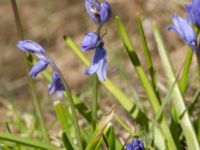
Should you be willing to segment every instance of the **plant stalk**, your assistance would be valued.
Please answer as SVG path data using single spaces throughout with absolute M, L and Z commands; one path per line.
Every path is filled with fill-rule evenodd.
M 66 92 L 66 97 L 67 95 L 68 101 L 67 100 L 66 98 L 65 101 L 66 99 L 66 103 L 69 101 L 69 105 L 72 112 L 73 120 L 75 131 L 76 136 L 78 144 L 79 150 L 83 150 L 82 149 L 81 134 L 80 129 L 78 122 L 78 119 L 75 108 L 72 95 L 69 87 L 67 83 L 59 69 L 53 61 L 47 56 L 46 56 L 49 60 L 52 67 L 59 75 L 63 84 L 64 88 Z

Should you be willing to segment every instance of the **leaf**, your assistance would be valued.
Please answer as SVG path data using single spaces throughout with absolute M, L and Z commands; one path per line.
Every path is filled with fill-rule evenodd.
M 105 139 L 108 145 L 109 150 L 116 150 L 115 143 L 116 145 L 115 140 L 116 136 L 115 135 L 114 126 L 113 128 L 112 124 L 108 130 L 107 134 L 105 135 Z
M 86 150 L 94 150 L 102 136 L 106 127 L 108 126 L 110 121 L 112 120 L 114 113 L 114 108 L 112 108 L 110 112 L 101 119 L 100 123 L 98 123 L 98 124 L 95 131 L 94 132 L 86 148 Z
M 0 139 L 3 140 L 12 142 L 17 143 L 19 144 L 28 146 L 41 149 L 48 150 L 58 150 L 58 147 L 57 147 L 53 145 L 38 141 L 32 139 L 24 138 L 19 137 L 19 136 L 6 133 L 4 133 L 0 132 Z
M 71 144 L 69 139 L 68 138 L 66 133 L 64 131 L 62 134 L 62 139 L 64 144 L 66 148 L 66 150 L 74 150 L 74 149 Z

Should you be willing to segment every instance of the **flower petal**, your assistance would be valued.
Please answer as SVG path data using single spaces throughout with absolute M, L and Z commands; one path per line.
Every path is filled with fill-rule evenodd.
M 37 75 L 39 73 L 45 69 L 48 65 L 49 64 L 45 61 L 41 60 L 39 60 L 32 68 L 30 72 L 29 71 L 29 75 L 33 78 L 35 78 Z
M 83 39 L 81 47 L 82 51 L 85 51 L 93 49 L 96 47 L 99 40 L 100 39 L 97 33 L 95 32 L 87 32 L 85 35 L 84 39 Z
M 102 24 L 103 24 L 108 21 L 111 15 L 111 7 L 109 3 L 108 2 L 104 2 L 101 7 L 100 14 L 101 25 Z
M 45 53 L 45 49 L 41 46 L 35 42 L 30 40 L 22 40 L 24 41 L 19 41 L 17 45 L 17 46 L 21 51 L 33 53 Z
M 86 10 L 91 19 L 97 24 L 101 23 L 100 22 L 100 17 L 99 12 L 101 7 L 99 2 L 96 0 L 85 0 L 85 4 Z
M 56 92 L 60 92 L 64 90 L 64 87 L 61 81 L 61 79 L 58 73 L 57 72 L 53 72 L 55 73 L 52 75 L 52 84 L 49 85 L 49 94 L 51 95 L 55 93 Z
M 189 20 L 186 20 L 178 16 L 174 15 L 172 19 L 174 24 L 174 25 L 167 26 L 169 27 L 166 29 L 171 30 L 173 30 L 178 33 L 181 38 L 191 47 L 195 50 L 196 48 L 195 49 L 196 45 L 196 35 L 192 27 L 188 21 Z
M 90 75 L 96 72 L 98 76 L 100 81 L 102 81 L 106 80 L 106 69 L 107 65 L 106 56 L 106 52 L 104 48 L 103 47 L 99 47 L 95 49 L 95 53 L 93 58 L 92 63 L 90 67 L 91 68 L 89 68 L 85 70 L 85 74 Z

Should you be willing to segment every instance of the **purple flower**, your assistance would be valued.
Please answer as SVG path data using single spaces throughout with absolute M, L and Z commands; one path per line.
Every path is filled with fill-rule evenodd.
M 172 19 L 172 20 L 174 24 L 175 25 L 170 25 L 168 28 L 168 30 L 173 30 L 178 33 L 181 38 L 194 50 L 196 51 L 197 50 L 196 45 L 196 35 L 193 29 L 188 20 L 186 20 L 178 16 L 174 15 Z
M 90 68 L 89 68 L 85 70 L 85 74 L 90 75 L 95 73 L 96 72 L 100 81 L 105 81 L 106 79 L 106 70 L 107 66 L 106 53 L 105 49 L 102 47 L 98 47 L 95 49 L 95 53 L 94 56 L 92 60 L 92 64 L 91 64 Z
M 39 61 L 34 65 L 29 73 L 29 75 L 33 78 L 35 78 L 37 75 L 39 73 L 45 69 L 48 65 L 50 63 L 48 58 L 46 57 L 46 53 L 44 48 L 35 42 L 30 40 L 25 40 L 23 41 L 19 41 L 17 45 L 18 48 L 23 52 L 27 52 L 35 54 L 39 59 Z
M 108 21 L 111 15 L 111 7 L 109 3 L 107 2 L 105 2 L 101 4 L 100 5 L 99 1 L 95 0 L 85 0 L 85 4 L 86 10 L 88 14 L 91 18 L 96 24 L 103 24 Z
M 21 51 L 33 53 L 45 53 L 45 49 L 41 46 L 35 42 L 30 40 L 25 40 L 23 41 L 19 41 L 17 45 L 17 46 Z
M 87 32 L 85 35 L 84 39 L 83 39 L 81 47 L 82 51 L 85 51 L 90 50 L 96 48 L 97 44 L 100 39 L 97 33 L 95 32 Z
M 47 65 L 48 67 L 49 62 L 47 62 L 41 59 L 42 60 L 40 60 L 34 65 L 29 73 L 29 75 L 33 78 L 35 78 L 38 73 L 39 73 L 45 69 L 46 69 Z
M 111 7 L 109 3 L 108 2 L 104 2 L 101 7 L 100 12 L 100 17 L 101 23 L 104 23 L 108 21 L 111 15 Z
M 22 40 L 24 41 L 19 41 L 17 45 L 18 48 L 23 52 L 27 52 L 35 54 L 38 58 L 43 60 L 47 62 L 50 61 L 45 57 L 45 53 L 46 53 L 44 48 L 35 42 L 30 40 Z
M 188 13 L 188 16 L 187 14 L 188 19 L 192 19 L 191 20 L 199 29 L 200 27 L 200 8 L 199 10 L 200 4 L 200 0 L 192 0 L 192 3 L 191 3 L 187 5 L 186 4 L 186 9 Z
M 55 92 L 59 92 L 58 93 L 64 90 L 64 87 L 61 81 L 61 79 L 58 73 L 56 72 L 55 71 L 52 77 L 52 84 L 49 85 L 49 94 L 51 95 L 55 93 Z
M 144 150 L 144 145 L 143 141 L 142 141 L 137 138 L 133 138 L 132 142 L 131 143 L 126 145 L 126 150 Z

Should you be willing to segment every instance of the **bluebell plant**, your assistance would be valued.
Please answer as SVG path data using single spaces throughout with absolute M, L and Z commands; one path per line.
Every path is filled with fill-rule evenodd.
M 33 78 L 34 78 L 41 72 L 46 69 L 49 64 L 51 65 L 55 72 L 54 73 L 52 76 L 52 84 L 49 85 L 49 94 L 51 95 L 55 93 L 56 92 L 60 92 L 64 90 L 64 87 L 62 83 L 60 78 L 59 71 L 53 62 L 48 56 L 46 53 L 45 49 L 41 46 L 35 42 L 30 40 L 23 40 L 18 42 L 17 46 L 22 52 L 26 52 L 34 54 L 39 58 L 38 62 L 34 65 L 29 73 L 29 75 Z
M 107 66 L 106 51 L 104 47 L 104 43 L 100 34 L 102 26 L 108 21 L 111 15 L 111 8 L 110 4 L 106 1 L 102 3 L 96 0 L 85 0 L 85 3 L 86 11 L 90 17 L 97 25 L 97 32 L 88 32 L 86 33 L 81 45 L 81 47 L 82 51 L 95 50 L 95 53 L 92 59 L 92 64 L 91 62 L 90 68 L 86 69 L 85 72 L 86 75 L 90 75 L 96 73 L 97 73 L 98 77 L 100 81 L 105 81 L 106 79 L 106 70 Z
M 144 150 L 144 144 L 142 140 L 140 140 L 136 137 L 134 137 L 131 143 L 127 144 L 126 146 L 126 150 Z

